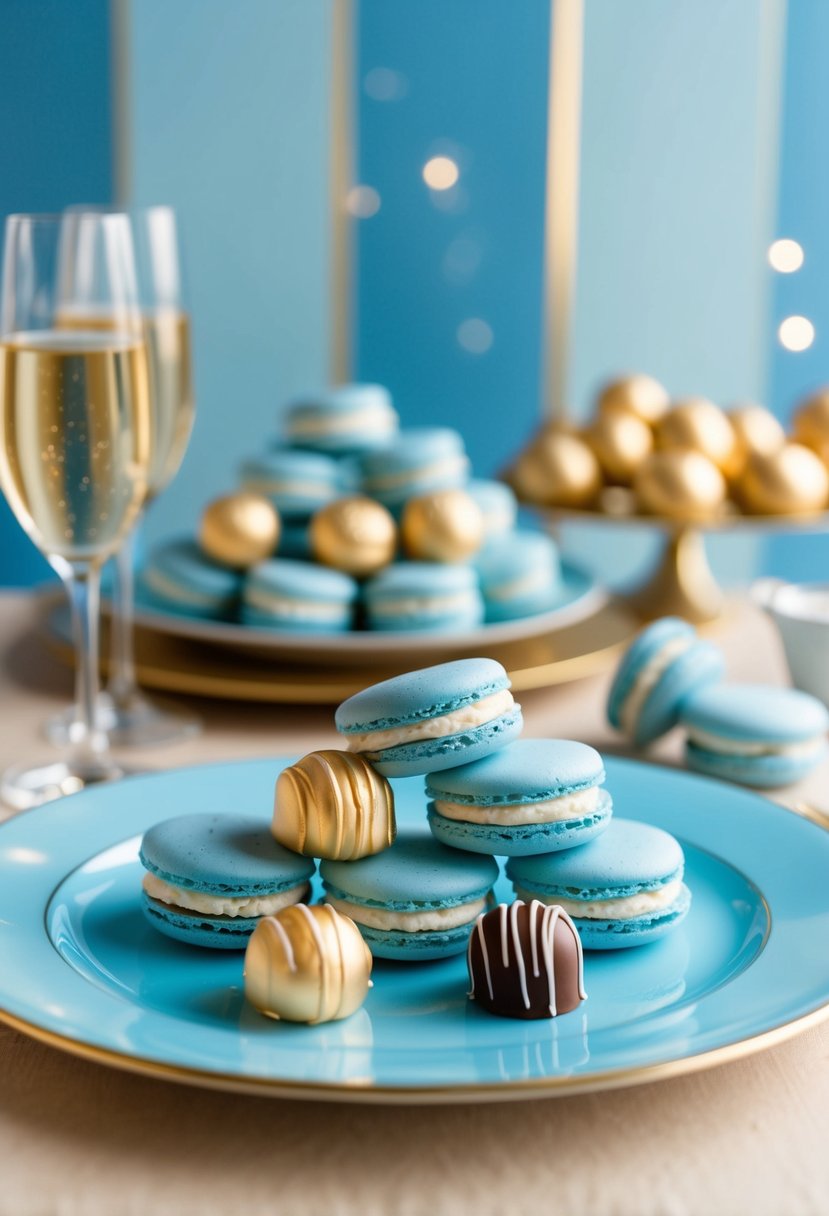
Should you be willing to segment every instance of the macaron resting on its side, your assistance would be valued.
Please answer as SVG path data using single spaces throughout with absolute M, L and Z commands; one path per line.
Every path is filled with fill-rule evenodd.
M 508 621 L 534 615 L 552 609 L 558 601 L 561 589 L 561 575 L 558 549 L 553 539 L 543 533 L 526 530 L 517 530 L 494 539 L 487 543 L 475 559 L 486 607 L 486 618 L 488 622 Z
M 639 633 L 622 658 L 610 689 L 607 712 L 610 723 L 640 747 L 652 743 L 677 725 L 684 701 L 696 691 L 721 679 L 724 672 L 724 662 L 721 652 L 711 644 L 699 640 L 693 626 L 678 618 L 665 617 L 652 623 Z
M 352 383 L 335 387 L 313 398 L 298 402 L 288 409 L 284 422 L 284 432 L 289 443 L 294 446 L 324 452 L 339 453 L 357 453 L 381 446 L 394 436 L 399 424 L 389 391 L 383 385 L 368 383 Z
M 282 447 L 245 461 L 240 470 L 240 480 L 244 489 L 267 496 L 276 507 L 282 520 L 307 520 L 315 512 L 345 492 L 346 479 L 338 461 L 326 454 Z
M 658 940 L 682 921 L 690 908 L 691 892 L 683 882 L 684 856 L 678 841 L 667 832 L 641 822 L 614 818 L 604 832 L 581 848 L 533 857 L 510 858 L 506 870 L 520 899 L 560 905 L 573 919 L 585 949 L 611 949 L 636 946 Z
M 375 630 L 438 630 L 442 632 L 461 631 L 481 625 L 484 615 L 484 606 L 475 572 L 467 565 L 420 562 L 400 562 L 387 567 L 365 584 L 362 592 L 368 626 Z
M 511 698 L 509 676 L 498 662 L 485 658 L 458 660 L 403 674 L 364 689 L 341 704 L 335 714 L 335 726 L 343 734 L 348 750 L 361 753 L 385 776 L 404 776 L 430 773 L 478 759 L 506 745 L 519 735 L 523 725 L 520 706 Z
M 428 813 L 429 825 L 435 837 L 448 846 L 496 855 L 518 856 L 539 854 L 583 845 L 606 828 L 613 810 L 610 795 L 600 788 L 606 776 L 600 754 L 591 747 L 577 741 L 552 739 L 518 739 L 507 747 L 480 760 L 428 776 L 425 793 L 431 800 Z
M 208 619 L 223 619 L 232 615 L 236 607 L 243 579 L 238 571 L 219 565 L 207 557 L 193 539 L 178 538 L 163 543 L 152 551 L 138 578 L 142 597 L 150 606 L 185 615 Z
M 826 757 L 829 712 L 821 701 L 807 693 L 790 688 L 753 685 L 720 685 L 700 690 L 684 703 L 681 720 L 687 732 L 686 760 L 689 767 L 701 773 L 760 788 L 780 787 L 800 780 Z
M 363 492 L 393 510 L 402 507 L 409 498 L 435 490 L 463 486 L 468 479 L 469 465 L 462 438 L 458 432 L 449 428 L 411 428 L 403 431 L 379 450 L 365 453 L 360 462 Z
M 474 921 L 484 909 L 499 869 L 493 859 L 446 848 L 423 831 L 400 832 L 394 844 L 384 852 L 356 861 L 322 861 L 320 871 L 328 902 L 355 922 L 375 957 L 415 961 L 441 958 L 464 952 Z
M 336 633 L 350 629 L 358 593 L 358 586 L 354 579 L 345 573 L 310 563 L 284 558 L 276 558 L 261 563 L 250 569 L 244 583 L 242 599 L 242 619 L 246 624 L 272 628 L 331 633 Z
M 190 944 L 225 949 L 245 949 L 248 939 L 261 918 L 306 898 L 315 862 L 282 848 L 271 836 L 267 823 L 256 818 L 225 814 L 191 814 L 159 822 L 144 834 L 139 857 L 146 871 L 142 894 L 142 909 L 152 925 L 166 935 Z

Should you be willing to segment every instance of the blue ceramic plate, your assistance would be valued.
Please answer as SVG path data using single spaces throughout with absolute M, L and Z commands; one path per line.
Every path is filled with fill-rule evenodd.
M 492 646 L 542 636 L 574 624 L 598 611 L 607 601 L 607 593 L 587 571 L 568 561 L 563 561 L 560 598 L 556 606 L 548 611 L 513 621 L 488 624 L 454 634 L 428 631 L 357 631 L 333 634 L 263 628 L 218 621 L 208 621 L 181 613 L 165 612 L 141 597 L 140 586 L 137 591 L 136 618 L 138 624 L 171 635 L 278 656 L 282 654 L 296 662 L 328 663 L 333 660 L 356 660 L 377 664 L 403 653 L 437 655 L 462 649 L 467 653 L 477 647 L 483 652 Z M 68 613 L 65 628 L 68 637 Z
M 694 901 L 689 917 L 671 938 L 637 949 L 586 956 L 587 1003 L 554 1021 L 520 1022 L 489 1016 L 466 997 L 465 958 L 415 965 L 376 963 L 373 988 L 362 1010 L 344 1021 L 311 1028 L 268 1021 L 246 1005 L 242 993 L 242 955 L 209 952 L 164 939 L 145 923 L 139 909 L 138 837 L 156 820 L 190 810 L 258 812 L 269 821 L 275 777 L 286 761 L 277 759 L 197 768 L 125 780 L 19 816 L 0 827 L 0 1010 L 9 1023 L 56 1046 L 128 1069 L 201 1084 L 287 1096 L 370 1101 L 438 1102 L 541 1096 L 623 1085 L 699 1068 L 773 1043 L 826 1014 L 829 997 L 829 834 L 825 829 L 751 793 L 697 776 L 609 759 L 607 777 L 617 811 L 668 828 L 683 840 Z M 400 820 L 423 822 L 422 784 L 417 779 L 395 783 Z M 499 896 L 510 897 L 503 879 Z

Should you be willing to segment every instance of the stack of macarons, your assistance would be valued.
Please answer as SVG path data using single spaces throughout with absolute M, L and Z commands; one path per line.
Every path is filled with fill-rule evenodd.
M 638 746 L 650 745 L 679 724 L 686 734 L 685 756 L 688 767 L 701 773 L 754 787 L 771 788 L 792 784 L 805 776 L 826 757 L 829 711 L 815 696 L 790 688 L 724 682 L 725 661 L 717 647 L 699 639 L 691 624 L 676 618 L 663 618 L 647 626 L 634 640 L 622 658 L 610 690 L 607 709 L 609 722 Z
M 143 597 L 152 607 L 210 619 L 238 621 L 256 628 L 336 633 L 354 630 L 460 633 L 485 623 L 510 621 L 549 611 L 560 601 L 562 584 L 558 547 L 548 535 L 517 527 L 517 501 L 511 488 L 497 481 L 472 478 L 463 438 L 457 431 L 445 426 L 401 428 L 389 393 L 381 384 L 345 384 L 295 402 L 283 414 L 281 433 L 265 450 L 243 461 L 239 471 L 239 494 L 260 496 L 274 511 L 276 542 L 255 558 L 240 552 L 230 561 L 189 537 L 165 542 L 151 553 L 139 577 Z M 370 544 L 352 527 L 349 559 L 324 550 L 313 520 L 355 499 L 386 515 L 392 541 L 370 569 L 354 562 L 354 552 Z M 449 490 L 461 495 L 466 531 L 462 540 L 428 536 L 413 544 L 405 513 L 409 504 L 419 504 L 426 519 L 435 499 Z

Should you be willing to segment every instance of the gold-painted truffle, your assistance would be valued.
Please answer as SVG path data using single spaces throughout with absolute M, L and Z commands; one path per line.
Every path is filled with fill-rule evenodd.
M 825 509 L 829 500 L 829 473 L 819 457 L 809 448 L 797 443 L 787 443 L 784 447 L 769 455 L 754 454 L 749 460 L 737 486 L 738 496 L 745 510 L 754 514 L 780 514 L 789 515 L 813 513 Z
M 329 905 L 309 906 L 297 904 L 261 920 L 250 937 L 245 954 L 244 973 L 245 994 L 249 1002 L 264 1015 L 279 1020 L 315 1024 L 346 1018 L 361 1006 L 371 985 L 372 956 L 355 923 Z
M 669 405 L 669 395 L 664 386 L 652 377 L 644 374 L 632 374 L 614 380 L 606 384 L 600 392 L 597 401 L 597 411 L 599 415 L 621 410 L 634 414 L 642 421 L 653 427 L 666 412 Z
M 311 544 L 315 556 L 322 563 L 358 577 L 364 577 L 377 572 L 392 561 L 397 547 L 397 528 L 391 513 L 378 502 L 364 496 L 351 496 L 335 500 L 314 514 L 310 527 Z
M 699 520 L 709 518 L 722 509 L 726 496 L 726 484 L 723 475 L 714 463 L 699 452 L 687 449 L 654 452 L 641 468 L 634 482 L 634 490 L 641 509 L 648 513 L 679 520 Z
M 592 450 L 582 438 L 564 430 L 545 428 L 519 457 L 507 477 L 520 499 L 540 505 L 568 508 L 586 508 L 593 505 L 602 487 L 602 478 L 599 463 Z
M 738 475 L 744 468 L 750 456 L 754 454 L 769 455 L 781 448 L 785 442 L 785 433 L 780 423 L 770 411 L 764 407 L 753 402 L 733 407 L 727 415 L 735 434 L 737 444 L 736 469 L 733 475 Z
M 674 404 L 656 426 L 656 439 L 658 447 L 665 450 L 692 449 L 707 457 L 727 476 L 732 475 L 736 470 L 739 458 L 737 441 L 734 431 L 725 412 L 712 402 L 704 398 L 690 398 Z
M 829 463 L 829 388 L 824 388 L 808 397 L 798 405 L 793 418 L 793 436 L 795 441 L 812 449 L 825 463 Z
M 484 520 L 479 506 L 467 492 L 461 489 L 446 489 L 425 494 L 409 500 L 404 508 L 401 524 L 401 533 L 406 554 L 413 559 L 438 562 L 465 562 L 481 548 L 484 537 Z
M 325 750 L 310 753 L 281 772 L 277 780 L 271 832 L 277 841 L 292 851 L 317 858 L 353 860 L 382 851 L 393 843 L 396 833 L 393 791 L 388 781 L 359 755 L 338 750 Z
M 269 500 L 263 496 L 249 491 L 241 491 L 212 500 L 203 511 L 199 533 L 199 542 L 205 553 L 216 562 L 234 568 L 245 568 L 272 556 L 277 546 L 280 533 L 280 520 L 277 510 Z
M 620 409 L 604 412 L 586 431 L 584 437 L 594 452 L 608 481 L 614 484 L 629 485 L 637 471 L 653 449 L 653 434 L 650 426 L 632 413 Z

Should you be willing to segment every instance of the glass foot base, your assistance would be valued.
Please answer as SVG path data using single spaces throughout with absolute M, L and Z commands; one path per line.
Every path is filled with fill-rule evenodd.
M 163 701 L 149 700 L 139 693 L 135 693 L 122 702 L 116 700 L 107 692 L 101 692 L 96 702 L 95 727 L 106 735 L 113 747 L 149 747 L 180 742 L 196 737 L 202 728 L 200 720 Z M 69 707 L 66 711 L 48 720 L 45 726 L 45 734 L 50 743 L 62 747 L 73 744 L 80 725 L 75 707 Z
M 21 765 L 7 769 L 0 778 L 0 800 L 15 811 L 27 810 L 45 803 L 80 791 L 91 786 L 119 779 L 126 775 L 124 770 L 112 762 L 103 760 L 81 763 L 59 761 L 32 767 Z

